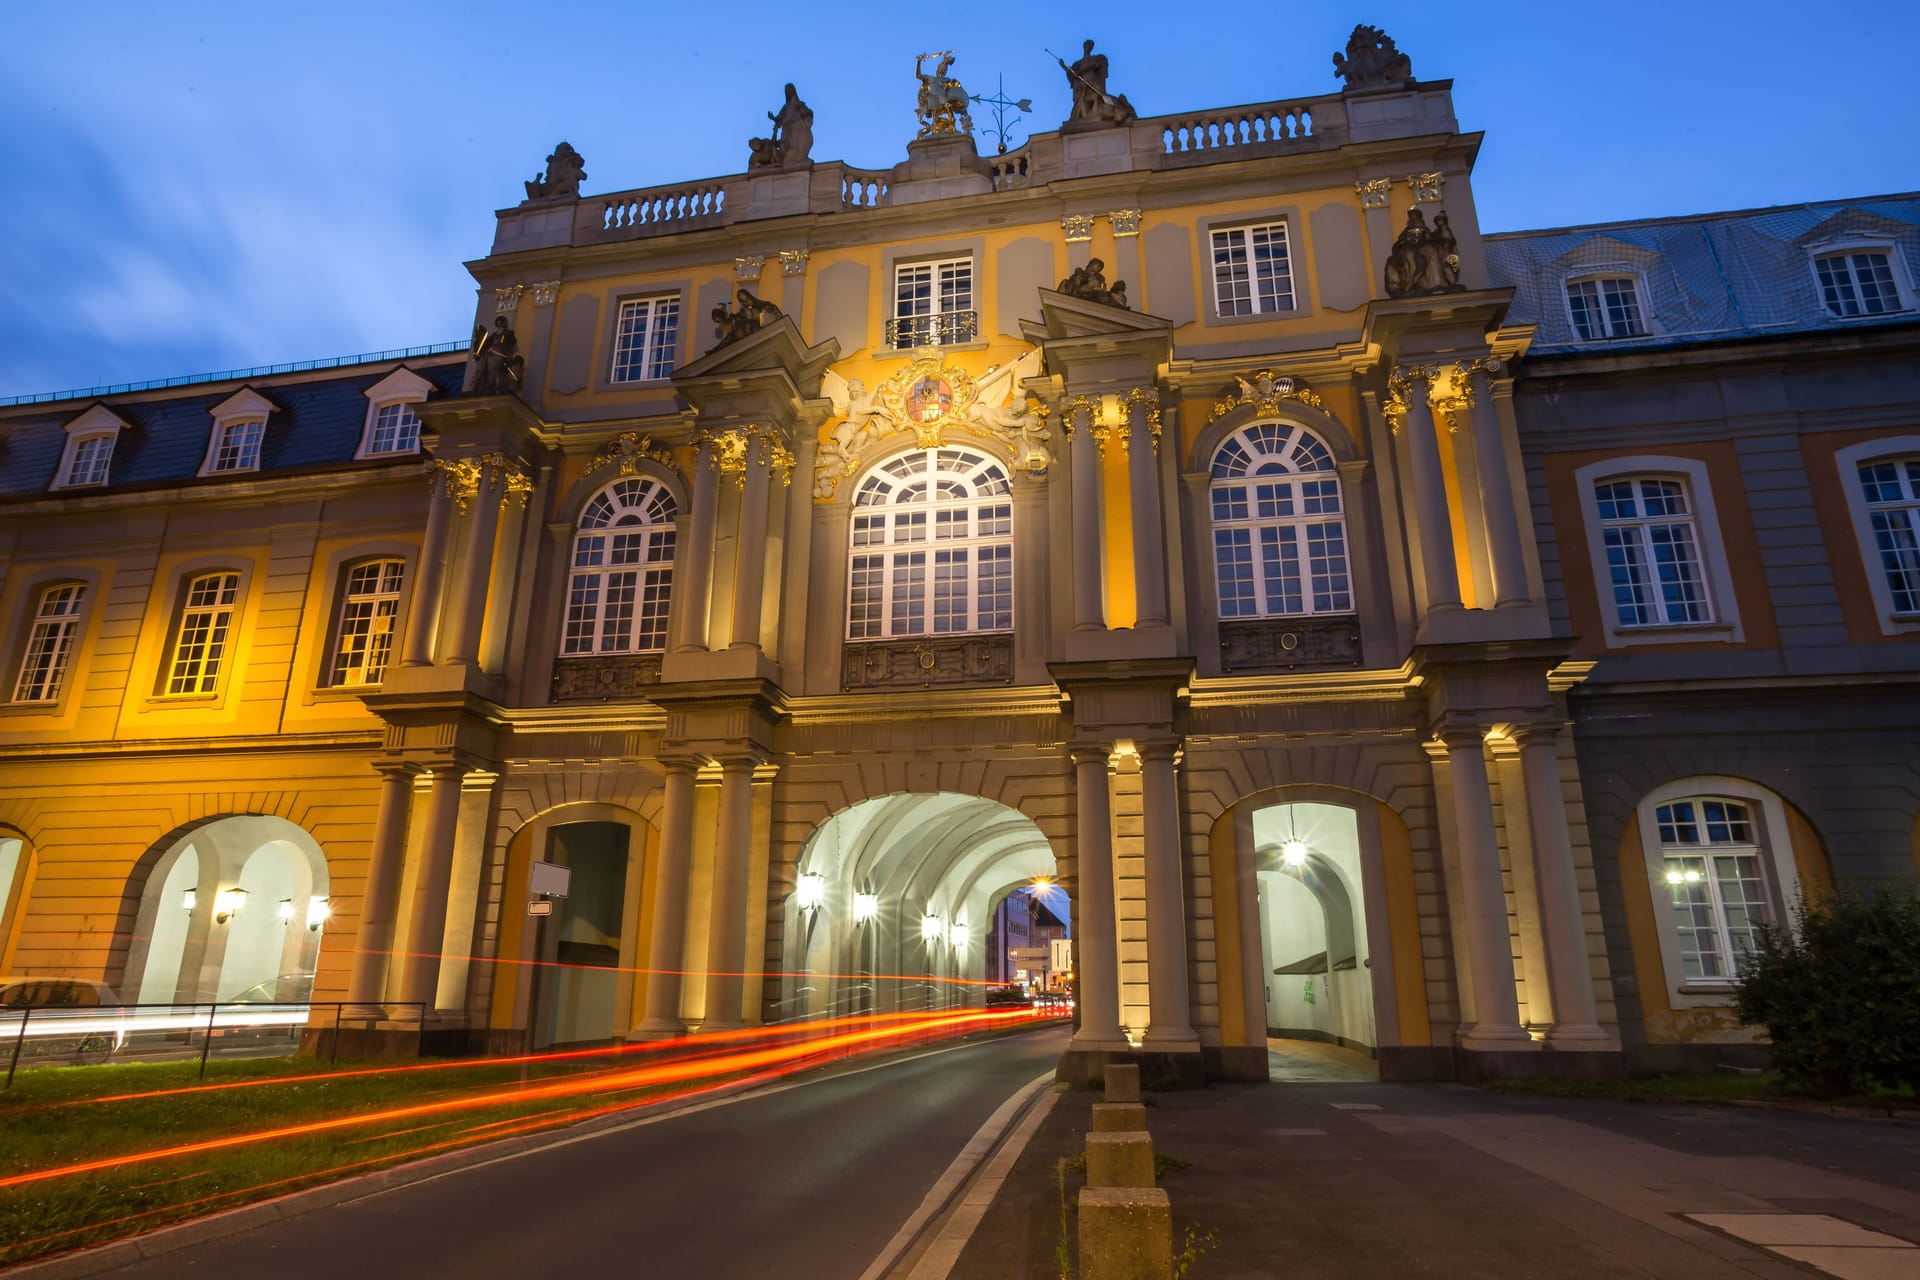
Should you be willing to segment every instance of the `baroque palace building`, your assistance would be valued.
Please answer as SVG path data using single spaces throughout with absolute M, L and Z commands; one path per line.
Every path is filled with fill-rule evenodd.
M 1091 47 L 1072 68 L 1073 118 L 1004 155 L 977 154 L 950 59 L 919 66 L 921 132 L 891 169 L 811 160 L 812 115 L 793 89 L 741 175 L 590 196 L 566 143 L 497 222 L 471 346 L 19 401 L 0 409 L 0 973 L 104 979 L 130 1003 L 312 995 L 317 1042 L 342 1001 L 355 1041 L 482 1052 L 967 1003 L 999 901 L 1044 875 L 1068 891 L 1080 1002 L 1065 1074 L 1131 1052 L 1180 1077 L 1265 1078 L 1270 1032 L 1366 1047 L 1391 1079 L 1707 1064 L 1756 1051 L 1732 1016 L 1730 980 L 1754 930 L 1809 892 L 1915 875 L 1920 661 L 1920 196 L 1906 195 L 1682 219 L 1483 236 L 1471 192 L 1480 134 L 1460 130 L 1447 81 L 1420 81 L 1389 39 L 1362 27 L 1337 62 L 1339 93 L 1140 118 Z M 529 918 L 545 863 L 571 871 L 552 917 Z

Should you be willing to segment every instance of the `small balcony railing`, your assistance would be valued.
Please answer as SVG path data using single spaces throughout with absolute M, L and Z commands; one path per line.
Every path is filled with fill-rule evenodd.
M 938 346 L 968 343 L 978 340 L 978 312 L 968 310 L 929 315 L 888 319 L 885 328 L 885 344 L 894 349 L 911 349 L 928 345 Z

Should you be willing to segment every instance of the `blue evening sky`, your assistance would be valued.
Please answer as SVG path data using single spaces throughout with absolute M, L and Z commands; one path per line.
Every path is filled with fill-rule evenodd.
M 814 156 L 873 168 L 895 163 L 913 133 L 913 54 L 951 47 L 968 89 L 1033 98 L 1032 127 L 1054 128 L 1070 104 L 1065 78 L 1042 48 L 1072 55 L 1089 35 L 1112 60 L 1112 82 L 1144 116 L 1336 91 L 1330 60 L 1357 20 L 1384 26 L 1424 80 L 1452 77 L 1461 126 L 1486 133 L 1474 183 L 1482 226 L 1497 231 L 1891 192 L 1919 187 L 1912 78 L 1899 69 L 1920 40 L 1917 0 L 1857 0 L 1836 12 L 1778 0 L 1617 0 L 1613 3 L 1195 3 L 853 5 L 706 3 L 222 4 L 14 3 L 0 50 L 0 154 L 9 173 L 0 223 L 0 396 L 454 340 L 471 324 L 475 288 L 460 263 L 487 252 L 495 208 L 513 203 L 559 138 L 584 153 L 590 193 L 738 172 L 789 78 L 816 112 Z

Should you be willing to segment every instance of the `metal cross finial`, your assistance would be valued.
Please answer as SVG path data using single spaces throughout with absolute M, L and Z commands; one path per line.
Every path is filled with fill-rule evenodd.
M 1031 112 L 1033 102 L 1029 99 L 1012 100 L 1007 98 L 1004 92 L 1004 74 L 997 77 L 997 96 L 973 95 L 972 102 L 993 107 L 993 122 L 991 126 L 982 126 L 981 132 L 997 138 L 997 154 L 1004 154 L 1008 149 L 1009 131 L 1022 118 L 1015 112 Z

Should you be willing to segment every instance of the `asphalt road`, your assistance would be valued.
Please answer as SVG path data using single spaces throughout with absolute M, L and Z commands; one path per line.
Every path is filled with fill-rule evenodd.
M 895 1063 L 466 1170 L 147 1259 L 105 1274 L 142 1278 L 259 1276 L 287 1280 L 393 1277 L 482 1280 L 560 1275 L 728 1278 L 790 1276 L 805 1280 L 854 1280 L 871 1264 L 969 1139 L 1007 1098 L 1058 1060 L 1067 1032 L 1053 1028 Z

